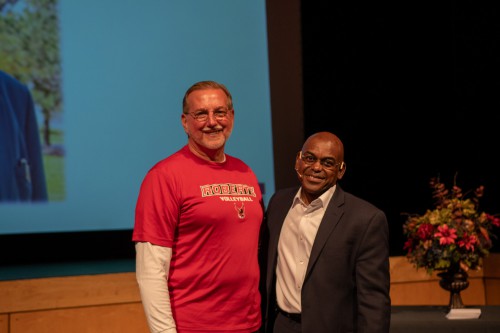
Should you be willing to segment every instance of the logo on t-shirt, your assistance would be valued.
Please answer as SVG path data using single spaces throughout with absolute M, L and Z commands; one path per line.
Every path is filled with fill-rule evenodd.
M 202 197 L 218 197 L 221 201 L 228 202 L 233 202 L 237 215 L 239 219 L 245 219 L 245 209 L 244 202 L 252 202 L 256 195 L 254 187 L 242 184 L 223 183 L 225 184 L 212 184 L 200 186 L 201 192 Z
M 244 219 L 245 217 L 245 209 L 243 201 L 241 204 L 241 207 L 238 207 L 236 203 L 234 203 L 234 207 L 238 214 L 238 216 L 240 219 Z
M 217 196 L 231 195 L 232 196 L 251 196 L 256 197 L 256 195 L 254 187 L 243 184 L 223 183 L 225 184 L 212 184 L 204 185 L 200 186 L 202 197 Z

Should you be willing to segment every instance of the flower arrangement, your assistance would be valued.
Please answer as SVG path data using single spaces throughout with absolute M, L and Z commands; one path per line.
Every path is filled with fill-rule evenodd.
M 500 218 L 478 210 L 479 200 L 483 195 L 484 186 L 479 186 L 473 193 L 472 197 L 468 198 L 462 192 L 461 188 L 455 185 L 450 190 L 437 178 L 432 178 L 430 182 L 435 202 L 435 209 L 426 211 L 424 215 L 409 215 L 403 226 L 403 232 L 407 239 L 404 245 L 404 250 L 407 250 L 407 259 L 417 268 L 425 268 L 428 274 L 432 274 L 434 270 L 443 271 L 460 268 L 466 271 L 470 269 L 481 270 L 483 258 L 487 256 L 492 246 L 492 238 L 496 236 L 491 232 L 494 227 L 500 227 Z

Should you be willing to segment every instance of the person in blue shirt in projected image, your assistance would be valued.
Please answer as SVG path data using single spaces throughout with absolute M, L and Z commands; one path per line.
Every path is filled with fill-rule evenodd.
M 44 202 L 48 200 L 39 131 L 34 109 L 34 103 L 30 91 L 26 86 L 11 75 L 0 70 L 0 202 Z

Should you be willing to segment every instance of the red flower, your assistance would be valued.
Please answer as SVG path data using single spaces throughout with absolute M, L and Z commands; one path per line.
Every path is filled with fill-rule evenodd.
M 487 218 L 491 221 L 491 224 L 497 227 L 500 227 L 500 218 L 489 214 L 486 214 Z
M 470 235 L 464 235 L 461 240 L 456 243 L 460 246 L 458 247 L 465 247 L 467 250 L 474 251 L 474 245 L 478 243 L 478 240 L 476 236 L 474 235 L 468 236 Z
M 425 240 L 430 239 L 434 230 L 434 228 L 431 224 L 427 223 L 423 223 L 418 227 L 417 234 L 420 239 Z
M 404 250 L 408 250 L 408 252 L 411 252 L 413 248 L 413 244 L 412 239 L 407 239 L 405 243 L 403 248 Z
M 437 226 L 439 231 L 434 234 L 434 237 L 439 237 L 439 241 L 441 245 L 445 245 L 454 243 L 457 237 L 456 233 L 456 229 L 450 228 L 452 229 L 449 228 L 447 224 L 445 224 L 441 226 Z

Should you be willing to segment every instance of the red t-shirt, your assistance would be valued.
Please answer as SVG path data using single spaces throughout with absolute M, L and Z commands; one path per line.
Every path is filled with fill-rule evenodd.
M 254 332 L 261 326 L 259 283 L 259 270 L 257 258 L 259 232 L 263 217 L 263 201 L 257 178 L 251 169 L 239 159 L 226 155 L 226 161 L 222 163 L 209 162 L 194 155 L 185 145 L 181 150 L 156 164 L 147 174 L 142 183 L 137 203 L 133 241 L 144 241 L 171 248 L 173 252 L 170 267 L 168 284 L 172 309 L 178 332 Z

